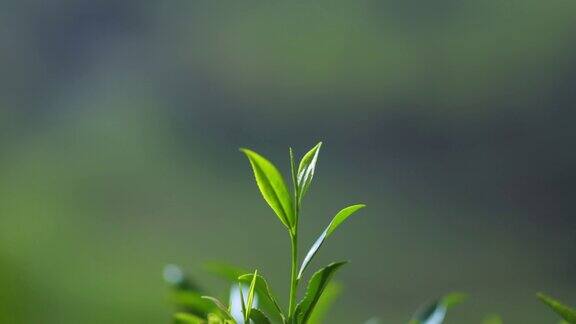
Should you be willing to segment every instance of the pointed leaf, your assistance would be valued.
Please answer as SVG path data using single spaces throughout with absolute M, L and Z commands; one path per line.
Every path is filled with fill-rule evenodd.
M 225 315 L 227 319 L 233 319 L 233 317 L 230 313 L 228 309 L 221 301 L 216 298 L 209 296 L 202 296 L 202 298 L 210 301 L 216 305 L 221 312 Z
M 308 152 L 304 155 L 300 162 L 298 169 L 297 177 L 298 189 L 298 201 L 301 201 L 303 197 L 307 191 L 312 181 L 314 175 L 319 152 L 323 142 L 320 142 L 315 146 Z
M 294 226 L 295 220 L 292 198 L 291 197 L 282 176 L 275 166 L 269 161 L 253 151 L 246 149 L 240 149 L 248 158 L 252 167 L 257 184 L 265 200 L 274 211 L 285 226 L 290 230 Z
M 327 229 L 327 236 L 329 236 L 350 216 L 357 211 L 365 207 L 365 205 L 363 204 L 356 204 L 358 205 L 354 205 L 347 207 L 343 209 L 339 212 L 335 216 L 329 225 Z
M 450 293 L 438 300 L 433 302 L 415 315 L 410 322 L 410 324 L 440 324 L 444 321 L 447 311 L 454 306 L 461 303 L 466 299 L 466 295 L 459 293 L 453 292 L 455 293 Z
M 567 306 L 561 302 L 547 295 L 542 293 L 538 293 L 537 296 L 541 301 L 549 307 L 566 321 L 571 324 L 576 324 L 576 310 L 571 308 Z
M 329 282 L 324 291 L 317 304 L 308 321 L 309 324 L 319 324 L 326 323 L 325 318 L 329 311 L 335 300 L 340 296 L 342 289 L 341 285 L 335 282 Z
M 271 322 L 269 318 L 261 311 L 255 308 L 251 310 L 250 315 L 250 320 L 255 324 L 271 324 Z
M 279 304 L 270 289 L 265 278 L 260 275 L 256 275 L 256 281 L 255 290 L 257 294 L 262 301 L 262 306 L 269 305 L 266 307 L 268 312 L 275 311 L 275 315 L 277 315 L 283 319 L 284 317 L 283 312 Z M 238 280 L 242 283 L 248 284 L 251 283 L 254 277 L 254 274 L 246 274 L 239 277 Z M 268 306 L 271 305 L 272 307 Z
M 295 164 L 295 161 L 293 149 L 291 147 L 289 148 L 290 164 L 291 178 L 293 186 L 293 190 L 296 203 L 298 200 L 298 191 L 297 172 Z M 294 210 L 297 210 L 296 206 Z
M 318 271 L 313 275 L 308 284 L 307 290 L 305 295 L 301 302 L 297 305 L 295 313 L 299 324 L 306 324 L 325 289 L 336 271 L 348 261 L 343 262 L 339 262 L 333 263 Z
M 301 278 L 305 270 L 317 252 L 324 242 L 324 240 L 332 234 L 346 219 L 357 211 L 365 207 L 365 205 L 361 204 L 357 204 L 345 208 L 338 212 L 327 227 L 321 234 L 309 250 L 303 261 L 298 274 L 298 279 L 302 279 Z
M 251 312 L 254 299 L 256 283 L 257 279 L 257 269 L 254 273 L 253 278 L 250 285 L 248 297 L 246 305 L 245 319 L 246 323 L 250 317 L 250 312 Z

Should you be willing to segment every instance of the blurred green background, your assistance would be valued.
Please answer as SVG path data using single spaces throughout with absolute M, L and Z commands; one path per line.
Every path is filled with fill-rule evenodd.
M 576 77 L 576 2 L 564 0 L 417 0 L 199 1 L 55 0 L 1 0 L 0 5 L 0 323 L 168 323 L 172 314 L 161 272 L 166 263 L 179 263 L 205 285 L 224 292 L 225 285 L 202 272 L 203 261 L 221 260 L 249 268 L 258 267 L 276 291 L 287 292 L 289 269 L 289 240 L 278 220 L 259 196 L 247 161 L 236 149 L 241 146 L 253 148 L 287 170 L 289 145 L 301 154 L 319 140 L 325 141 L 316 178 L 303 210 L 303 248 L 308 247 L 339 208 L 361 201 L 370 206 L 335 234 L 313 267 L 344 258 L 353 261 L 337 277 L 346 290 L 330 318 L 330 323 L 359 323 L 376 314 L 387 323 L 404 323 L 422 302 L 451 290 L 468 291 L 472 299 L 449 315 L 447 323 L 477 323 L 488 313 L 500 313 L 508 323 L 555 323 L 555 316 L 535 300 L 534 292 L 543 290 L 571 304 L 576 303 L 576 226 L 573 188 L 576 181 L 575 123 Z

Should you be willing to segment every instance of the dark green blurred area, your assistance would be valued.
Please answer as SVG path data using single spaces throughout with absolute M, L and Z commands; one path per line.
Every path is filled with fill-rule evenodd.
M 576 1 L 510 0 L 210 1 L 139 2 L 112 0 L 2 0 L 0 8 L 0 323 L 169 323 L 171 311 L 160 272 L 166 263 L 179 263 L 217 293 L 227 288 L 202 272 L 202 261 L 220 260 L 261 271 L 276 291 L 287 292 L 289 271 L 288 238 L 277 219 L 259 196 L 247 162 L 236 149 L 243 145 L 258 150 L 287 171 L 288 145 L 302 153 L 318 140 L 325 141 L 318 172 L 303 209 L 303 239 L 307 248 L 339 208 L 362 201 L 369 207 L 335 234 L 313 267 L 344 258 L 352 261 L 338 277 L 346 289 L 330 318 L 330 323 L 359 323 L 376 314 L 387 323 L 404 323 L 421 303 L 451 290 L 466 291 L 473 297 L 449 316 L 447 323 L 479 323 L 486 313 L 500 313 L 507 323 L 554 323 L 555 316 L 535 300 L 535 291 L 546 291 L 571 304 L 576 303 L 576 209 L 573 204 L 576 179 L 575 129 L 576 71 Z

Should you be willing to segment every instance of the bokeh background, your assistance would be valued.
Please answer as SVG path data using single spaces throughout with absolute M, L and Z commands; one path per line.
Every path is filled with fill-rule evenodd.
M 555 323 L 556 317 L 534 299 L 535 291 L 545 291 L 572 304 L 576 303 L 576 229 L 574 187 L 576 180 L 575 122 L 576 78 L 576 2 L 564 0 L 409 0 L 179 1 L 75 0 L 4 0 L 0 1 L 0 323 L 169 323 L 172 314 L 161 272 L 166 263 L 180 264 L 202 283 L 220 293 L 226 286 L 203 271 L 203 261 L 219 260 L 262 271 L 277 292 L 287 292 L 289 268 L 289 241 L 280 223 L 259 196 L 246 159 L 237 150 L 240 145 L 256 149 L 287 171 L 289 145 L 301 154 L 319 140 L 325 141 L 317 175 L 305 202 L 302 250 L 308 247 L 339 208 L 361 201 L 370 206 L 332 237 L 313 267 L 344 258 L 353 262 L 337 276 L 346 289 L 330 318 L 330 323 L 359 323 L 376 314 L 387 323 L 403 323 L 426 300 L 452 290 L 469 292 L 471 298 L 449 316 L 448 323 L 478 323 L 488 313 L 500 313 L 508 323 Z

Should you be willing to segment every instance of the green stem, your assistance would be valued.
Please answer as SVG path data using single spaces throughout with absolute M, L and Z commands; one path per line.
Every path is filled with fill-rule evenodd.
M 296 306 L 298 283 L 298 229 L 300 205 L 299 202 L 299 188 L 298 186 L 296 169 L 293 152 L 291 147 L 289 151 L 290 155 L 290 164 L 293 187 L 293 195 L 295 225 L 290 233 L 291 239 L 291 271 L 290 292 L 288 320 L 291 322 L 295 323 L 293 319 Z
M 291 267 L 291 278 L 290 293 L 289 314 L 289 318 L 292 318 L 294 314 L 296 306 L 297 291 L 298 281 L 297 274 L 298 276 L 298 250 L 297 231 L 293 231 L 295 232 L 291 236 L 291 248 L 292 252 Z

